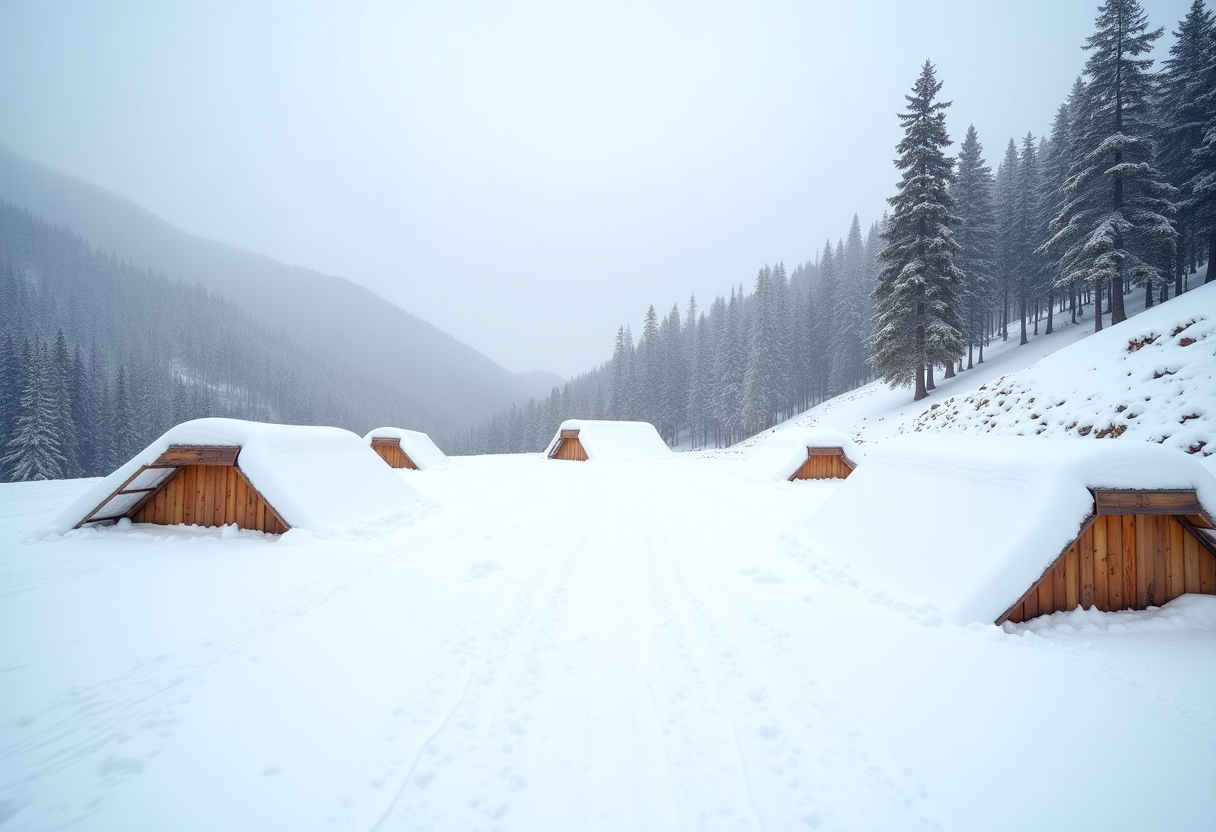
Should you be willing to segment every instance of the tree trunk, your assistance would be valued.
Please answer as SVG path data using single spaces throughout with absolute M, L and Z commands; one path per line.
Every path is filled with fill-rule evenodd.
M 1094 320 L 1095 320 L 1094 333 L 1102 330 L 1102 292 L 1103 280 L 1097 280 L 1094 285 Z
M 1008 295 L 1008 286 L 1004 287 L 1003 302 L 1002 325 L 1002 341 L 1008 341 L 1008 312 L 1009 308 Z
M 954 363 L 953 361 L 949 361 L 945 363 L 945 368 L 944 379 L 952 378 L 955 377 Z
M 1025 345 L 1028 343 L 1027 330 L 1027 325 L 1026 320 L 1028 313 L 1026 298 L 1023 296 L 1019 301 L 1020 327 L 1020 338 L 1019 345 Z
M 970 370 L 974 367 L 973 361 L 974 345 L 974 339 L 969 340 L 968 346 L 967 369 Z
M 926 370 L 925 387 L 926 391 L 934 390 L 936 387 L 934 380 L 934 366 L 933 362 L 926 362 L 924 366 Z
M 1054 304 L 1055 303 L 1054 292 L 1049 291 L 1048 298 L 1048 303 L 1047 307 L 1048 311 L 1044 335 L 1048 335 L 1052 334 L 1053 330 Z
M 1209 248 L 1207 264 L 1207 273 L 1205 283 L 1216 282 L 1216 271 L 1213 270 L 1213 261 L 1216 260 L 1216 228 L 1212 228 L 1209 232 Z
M 923 363 L 917 367 L 916 373 L 915 386 L 914 401 L 919 401 L 927 396 L 925 380 L 925 368 Z
M 1146 280 L 1145 287 L 1146 291 L 1144 308 L 1148 309 L 1152 307 L 1154 302 L 1153 291 L 1151 280 Z

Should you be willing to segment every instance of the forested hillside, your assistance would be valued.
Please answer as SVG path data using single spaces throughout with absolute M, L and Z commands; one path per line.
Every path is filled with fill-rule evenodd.
M 547 392 L 558 377 L 545 373 L 513 374 L 472 348 L 360 286 L 345 280 L 298 267 L 183 232 L 120 196 L 34 164 L 0 146 L 0 200 L 8 201 L 53 225 L 67 228 L 95 247 L 135 267 L 192 284 L 199 283 L 271 329 L 281 330 L 301 351 L 330 358 L 333 383 L 343 376 L 369 381 L 369 385 L 341 387 L 340 397 L 351 398 L 375 425 L 394 423 L 425 431 L 439 440 L 486 418 L 512 402 Z M 384 410 L 373 404 L 381 397 L 396 404 Z M 322 413 L 300 417 L 321 422 Z M 377 387 L 396 387 L 393 392 L 374 392 Z M 339 424 L 356 429 L 360 421 Z
M 622 326 L 609 362 L 538 401 L 506 411 L 460 437 L 462 450 L 482 452 L 540 450 L 564 418 L 635 418 L 653 422 L 670 442 L 697 446 L 729 444 L 807 407 L 878 377 L 892 386 L 911 387 L 916 400 L 935 390 L 935 370 L 949 378 L 982 362 L 991 339 L 1017 338 L 1020 344 L 1053 331 L 1056 315 L 1093 319 L 1095 329 L 1125 319 L 1124 295 L 1141 291 L 1145 308 L 1188 290 L 1199 266 L 1216 256 L 1216 18 L 1197 0 L 1177 27 L 1168 57 L 1155 72 L 1147 54 L 1164 29 L 1150 30 L 1147 15 L 1135 0 L 1106 0 L 1083 48 L 1090 53 L 1085 72 L 1056 111 L 1049 136 L 1009 138 L 994 174 L 974 125 L 968 127 L 956 155 L 950 155 L 943 85 L 927 60 L 898 119 L 906 134 L 896 149 L 900 182 L 881 223 L 871 227 L 864 244 L 856 216 L 846 242 L 831 243 L 787 277 L 783 266 L 762 269 L 750 294 L 742 286 L 698 316 L 694 300 L 682 320 L 676 306 L 661 320 L 649 309 L 638 345 Z

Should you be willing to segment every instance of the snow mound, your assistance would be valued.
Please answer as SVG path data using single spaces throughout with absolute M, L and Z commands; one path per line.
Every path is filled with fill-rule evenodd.
M 1209 511 L 1216 509 L 1216 479 L 1194 458 L 1173 448 L 1147 443 L 1085 443 L 1064 439 L 914 435 L 892 438 L 868 453 L 865 460 L 799 529 L 798 537 L 816 553 L 839 562 L 874 590 L 889 592 L 913 605 L 931 605 L 942 618 L 954 623 L 993 622 L 1012 606 L 1074 540 L 1091 513 L 1094 500 L 1088 488 L 1193 489 Z
M 786 481 L 807 461 L 807 447 L 841 447 L 847 460 L 854 466 L 859 464 L 864 455 L 859 446 L 846 433 L 825 427 L 780 429 L 765 437 L 751 449 L 744 464 L 745 470 L 757 477 Z
M 947 433 L 981 433 L 1135 439 L 1160 443 L 1206 457 L 1216 451 L 1216 285 L 1205 285 L 1047 356 L 1024 370 L 1004 376 L 965 397 L 948 399 L 920 415 L 911 425 L 913 431 Z
M 367 443 L 352 432 L 332 427 L 290 426 L 221 418 L 191 420 L 169 430 L 120 468 L 94 485 L 68 506 L 44 532 L 62 534 L 70 530 L 142 467 L 152 463 L 172 445 L 209 445 L 240 446 L 237 466 L 291 528 L 327 535 L 362 535 L 388 530 L 405 520 L 420 497 L 375 454 Z
M 545 451 L 546 455 L 550 453 L 561 438 L 561 432 L 567 430 L 579 430 L 578 438 L 590 461 L 650 459 L 671 456 L 671 451 L 652 424 L 645 422 L 570 419 L 563 421 Z
M 1043 637 L 1056 637 L 1080 634 L 1151 632 L 1216 629 L 1216 596 L 1196 594 L 1185 594 L 1162 606 L 1140 611 L 1131 610 L 1103 612 L 1095 608 L 1064 611 L 1038 617 L 1024 623 L 1005 622 L 1002 626 L 1006 632 L 1013 634 L 1030 632 Z
M 420 470 L 436 470 L 454 467 L 453 463 L 425 433 L 392 427 L 381 427 L 369 432 L 364 438 L 364 442 L 370 444 L 373 437 L 394 438 L 399 439 L 401 448 Z

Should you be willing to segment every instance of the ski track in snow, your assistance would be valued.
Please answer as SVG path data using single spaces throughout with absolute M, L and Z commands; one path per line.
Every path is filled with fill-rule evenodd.
M 529 513 L 566 525 L 532 553 L 525 575 L 482 618 L 449 637 L 451 648 L 429 671 L 427 691 L 408 716 L 404 708 L 388 722 L 385 742 L 362 787 L 369 793 L 390 790 L 387 806 L 374 817 L 360 819 L 357 809 L 375 802 L 356 793 L 343 801 L 352 808 L 331 818 L 339 826 L 373 830 L 533 828 L 734 829 L 876 828 L 938 826 L 918 784 L 864 730 L 843 701 L 812 672 L 813 660 L 790 644 L 790 635 L 739 604 L 734 572 L 715 583 L 702 555 L 724 533 L 747 538 L 713 523 L 711 517 L 734 508 L 723 495 L 703 504 L 685 497 L 661 510 L 650 494 L 630 487 L 626 469 L 589 470 L 576 499 L 558 492 L 539 493 Z M 561 804 L 582 807 L 583 817 L 570 817 L 546 804 L 553 793 L 577 796 Z M 678 496 L 689 484 L 680 476 L 667 491 Z

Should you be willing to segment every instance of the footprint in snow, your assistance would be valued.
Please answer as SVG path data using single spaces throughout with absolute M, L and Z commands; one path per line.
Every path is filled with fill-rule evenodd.
M 489 574 L 502 568 L 498 561 L 488 561 L 484 562 L 474 562 L 471 566 L 472 579 L 481 579 L 487 577 Z
M 784 579 L 766 570 L 760 572 L 752 577 L 752 581 L 756 583 L 784 583 Z

